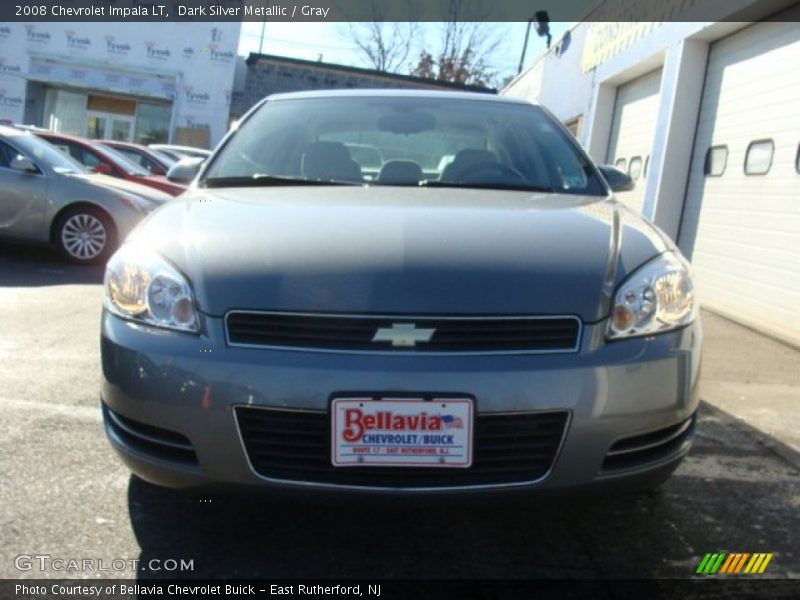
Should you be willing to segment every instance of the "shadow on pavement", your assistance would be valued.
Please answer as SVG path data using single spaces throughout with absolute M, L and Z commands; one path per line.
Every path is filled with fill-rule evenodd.
M 47 246 L 39 246 L 18 244 L 2 241 L 0 245 L 0 287 L 33 287 L 74 284 L 102 284 L 104 269 L 102 265 L 91 266 L 75 265 L 62 258 L 55 249 Z
M 349 503 L 281 501 L 261 494 L 205 494 L 164 490 L 131 477 L 128 493 L 130 519 L 141 550 L 141 565 L 146 569 L 151 559 L 194 559 L 193 572 L 169 573 L 168 577 L 305 578 L 636 578 L 691 577 L 706 552 L 772 552 L 771 575 L 791 576 L 800 570 L 796 532 L 800 478 L 797 471 L 756 440 L 727 414 L 703 405 L 693 451 L 672 478 L 654 491 L 635 494 L 520 503 L 451 501 L 445 505 L 420 506 L 388 505 L 379 499 Z M 139 574 L 142 579 L 165 576 L 164 572 L 146 571 Z

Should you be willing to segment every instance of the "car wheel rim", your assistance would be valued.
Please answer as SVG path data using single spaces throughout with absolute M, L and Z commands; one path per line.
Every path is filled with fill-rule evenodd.
M 91 260 L 100 255 L 106 246 L 107 238 L 106 228 L 100 220 L 91 214 L 76 214 L 68 219 L 64 224 L 61 235 L 62 244 L 68 255 L 81 260 Z

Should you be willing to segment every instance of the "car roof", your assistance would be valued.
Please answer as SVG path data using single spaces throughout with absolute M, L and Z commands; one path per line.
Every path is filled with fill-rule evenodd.
M 189 151 L 212 152 L 209 150 L 204 148 L 192 146 L 179 145 L 163 143 L 154 143 L 147 146 L 155 149 L 165 148 L 163 149 L 172 149 L 178 151 L 182 150 Z
M 0 135 L 8 137 L 28 135 L 32 135 L 30 132 L 13 126 L 4 125 L 0 125 Z
M 358 89 L 334 90 L 321 90 L 283 93 L 274 94 L 269 96 L 270 100 L 318 98 L 369 97 L 411 98 L 430 99 L 436 98 L 445 99 L 453 99 L 473 101 L 486 101 L 510 104 L 524 104 L 528 105 L 537 103 L 524 99 L 487 93 L 456 91 L 432 90 L 408 90 L 356 88 Z
M 71 141 L 88 149 L 92 152 L 101 154 L 107 161 L 119 166 L 119 162 L 114 155 L 109 155 L 108 152 L 114 149 L 104 145 L 101 140 L 82 138 L 82 137 L 48 131 L 45 132 L 34 132 L 35 135 L 46 138 L 51 138 L 58 140 Z
M 43 131 L 38 131 L 32 132 L 36 135 L 42 137 L 51 137 L 60 139 L 69 140 L 86 145 L 92 146 L 91 140 L 77 136 L 55 132 L 48 130 Z
M 139 144 L 129 142 L 125 142 L 116 140 L 111 140 L 104 139 L 100 140 L 94 140 L 102 144 L 106 144 L 110 146 L 118 146 L 128 148 L 135 150 L 146 150 L 147 148 Z

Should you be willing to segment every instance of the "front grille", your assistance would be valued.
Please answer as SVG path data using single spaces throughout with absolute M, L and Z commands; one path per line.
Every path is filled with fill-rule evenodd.
M 472 466 L 466 469 L 425 467 L 334 467 L 331 463 L 331 439 L 329 413 L 321 411 L 298 411 L 245 407 L 236 407 L 237 420 L 246 452 L 253 469 L 261 476 L 271 479 L 365 487 L 409 488 L 426 487 L 439 488 L 481 485 L 496 485 L 535 481 L 544 477 L 552 466 L 563 438 L 568 419 L 567 411 L 531 413 L 481 414 L 476 416 Z
M 657 461 L 675 454 L 692 438 L 695 428 L 695 414 L 680 423 L 655 431 L 621 439 L 613 444 L 603 462 L 603 471 L 607 472 L 635 468 Z
M 574 317 L 390 317 L 339 315 L 314 315 L 231 311 L 226 318 L 228 342 L 233 345 L 262 346 L 362 352 L 388 351 L 419 352 L 577 352 L 581 322 Z M 379 329 L 394 338 L 396 345 L 389 341 L 372 341 Z M 413 345 L 399 338 L 407 335 L 416 338 Z M 424 339 L 430 329 L 435 330 L 429 340 Z

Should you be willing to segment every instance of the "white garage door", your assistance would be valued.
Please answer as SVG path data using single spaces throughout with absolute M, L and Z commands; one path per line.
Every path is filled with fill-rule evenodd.
M 606 162 L 617 166 L 632 176 L 635 182 L 635 189 L 629 192 L 618 194 L 618 198 L 636 210 L 641 211 L 644 198 L 645 179 L 648 170 L 650 153 L 653 143 L 659 100 L 661 77 L 661 68 L 626 83 L 618 88 Z
M 681 244 L 691 255 L 702 301 L 707 307 L 800 344 L 800 155 L 800 28 L 793 22 L 772 22 L 753 25 L 713 44 L 710 53 L 681 232 Z

